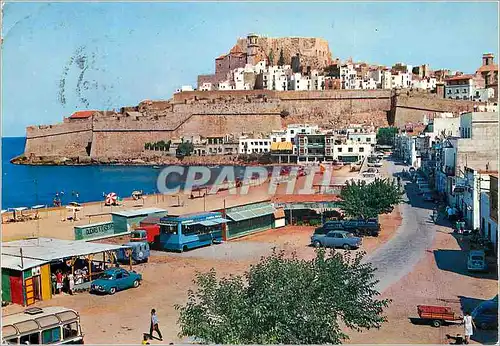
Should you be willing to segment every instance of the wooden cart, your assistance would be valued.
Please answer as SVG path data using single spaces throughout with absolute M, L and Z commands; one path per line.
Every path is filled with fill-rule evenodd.
M 422 305 L 418 305 L 417 309 L 419 317 L 423 320 L 427 320 L 435 327 L 440 327 L 444 323 L 459 323 L 462 321 L 463 317 L 454 313 L 449 307 L 439 306 Z

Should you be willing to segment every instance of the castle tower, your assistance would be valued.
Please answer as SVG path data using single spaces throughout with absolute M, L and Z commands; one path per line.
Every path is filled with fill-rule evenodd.
M 487 54 L 483 54 L 483 56 L 482 61 L 483 59 L 482 65 L 484 66 L 493 65 L 494 55 L 490 53 L 485 53 Z
M 259 62 L 257 61 L 258 51 L 259 47 L 257 42 L 258 38 L 258 35 L 251 33 L 247 35 L 247 63 L 250 64 L 254 65 Z

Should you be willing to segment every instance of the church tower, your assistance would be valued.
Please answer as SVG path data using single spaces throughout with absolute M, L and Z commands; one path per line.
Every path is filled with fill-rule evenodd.
M 258 35 L 251 33 L 247 35 L 247 63 L 250 64 L 254 65 L 259 62 L 257 61 L 256 61 L 258 57 L 258 51 L 259 47 L 257 42 L 258 38 Z

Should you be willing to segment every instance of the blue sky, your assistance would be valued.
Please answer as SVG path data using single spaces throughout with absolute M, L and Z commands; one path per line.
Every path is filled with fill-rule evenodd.
M 347 58 L 388 65 L 398 62 L 414 65 L 428 62 L 433 69 L 444 68 L 472 73 L 480 65 L 482 52 L 491 52 L 498 56 L 498 11 L 496 3 L 414 3 L 351 3 L 59 3 L 9 3 L 4 6 L 2 69 L 2 136 L 23 136 L 27 125 L 55 123 L 79 109 L 111 109 L 126 105 L 135 105 L 143 99 L 169 99 L 176 88 L 183 84 L 196 84 L 196 75 L 213 72 L 214 58 L 230 49 L 239 37 L 251 32 L 274 37 L 290 36 L 321 37 L 328 40 L 334 57 Z

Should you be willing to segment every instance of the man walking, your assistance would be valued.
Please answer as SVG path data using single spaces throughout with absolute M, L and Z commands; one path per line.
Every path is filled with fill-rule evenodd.
M 156 331 L 158 334 L 160 341 L 162 341 L 162 335 L 159 329 L 158 320 L 158 318 L 156 314 L 156 310 L 152 308 L 151 313 L 151 318 L 150 333 L 150 337 L 153 338 L 153 331 Z

